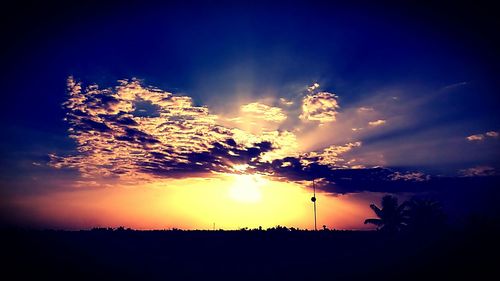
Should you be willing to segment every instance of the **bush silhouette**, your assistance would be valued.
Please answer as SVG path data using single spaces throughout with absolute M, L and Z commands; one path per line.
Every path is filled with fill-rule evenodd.
M 445 225 L 446 218 L 440 203 L 434 200 L 414 198 L 406 203 L 408 208 L 406 211 L 407 221 L 407 227 L 409 231 L 416 232 L 425 232 L 442 230 Z

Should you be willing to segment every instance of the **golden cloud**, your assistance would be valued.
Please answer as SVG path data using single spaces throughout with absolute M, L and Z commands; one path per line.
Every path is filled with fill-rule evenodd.
M 301 160 L 302 164 L 309 164 L 313 162 L 326 166 L 339 168 L 340 167 L 347 168 L 351 168 L 353 167 L 352 163 L 347 162 L 341 155 L 346 153 L 352 150 L 354 148 L 359 147 L 363 144 L 360 141 L 356 142 L 347 143 L 343 145 L 332 145 L 326 148 L 319 152 L 311 152 L 303 154 Z
M 258 102 L 255 102 L 247 104 L 241 106 L 241 112 L 245 113 L 250 114 L 253 118 L 262 119 L 266 121 L 281 122 L 288 118 L 284 113 L 282 109 L 278 107 L 274 107 L 264 104 Z
M 279 130 L 264 131 L 258 134 L 236 128 L 221 125 L 218 116 L 209 112 L 207 107 L 195 106 L 191 98 L 186 96 L 179 96 L 154 88 L 142 86 L 138 80 L 121 80 L 119 85 L 113 89 L 101 89 L 96 85 L 91 85 L 84 88 L 70 76 L 67 83 L 68 89 L 68 99 L 63 105 L 67 111 L 66 121 L 70 124 L 69 135 L 76 143 L 77 154 L 63 156 L 50 154 L 50 165 L 57 168 L 71 168 L 79 170 L 83 177 L 115 177 L 123 179 L 146 180 L 153 174 L 196 173 L 205 173 L 231 171 L 232 166 L 244 162 L 269 161 L 297 154 L 297 140 L 295 135 L 289 131 Z M 241 109 L 243 113 L 252 115 L 265 121 L 278 122 L 285 120 L 286 116 L 280 108 L 255 102 L 244 105 Z
M 380 119 L 379 120 L 373 121 L 368 122 L 369 126 L 375 127 L 383 125 L 386 123 L 386 120 Z
M 302 113 L 299 117 L 300 119 L 308 121 L 318 121 L 321 123 L 332 122 L 336 120 L 337 111 L 339 107 L 337 96 L 331 93 L 325 92 L 318 92 L 320 93 L 310 94 L 305 96 L 302 101 Z

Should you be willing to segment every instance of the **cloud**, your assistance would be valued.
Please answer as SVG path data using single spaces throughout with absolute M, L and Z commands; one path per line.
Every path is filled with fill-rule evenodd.
M 342 156 L 344 154 L 352 150 L 354 148 L 359 147 L 363 144 L 359 142 L 353 142 L 342 145 L 332 145 L 326 148 L 319 152 L 311 152 L 302 154 L 300 160 L 302 164 L 316 163 L 334 168 L 351 168 L 351 167 Z
M 218 116 L 210 113 L 206 107 L 193 105 L 192 99 L 186 96 L 178 96 L 153 88 L 142 87 L 138 80 L 124 81 L 114 89 L 99 89 L 95 84 L 84 88 L 71 77 L 68 80 L 68 100 L 63 104 L 67 111 L 66 120 L 70 125 L 69 133 L 76 143 L 77 154 L 63 156 L 51 154 L 50 165 L 57 168 L 71 168 L 79 170 L 83 177 L 115 177 L 131 179 L 142 179 L 152 175 L 166 175 L 208 173 L 216 171 L 230 171 L 232 163 L 248 161 L 256 161 L 261 154 L 274 149 L 271 142 L 255 137 L 251 139 L 255 142 L 236 143 L 233 138 L 236 134 L 234 130 L 217 124 Z M 137 114 L 137 103 L 149 103 L 157 112 Z M 275 145 L 278 150 L 280 145 L 277 140 Z
M 385 164 L 385 156 L 393 150 L 393 145 L 386 151 L 377 149 L 373 140 L 366 142 L 360 138 L 368 136 L 369 132 L 383 130 L 362 130 L 362 126 L 371 122 L 384 123 L 387 118 L 391 118 L 391 128 L 406 123 L 393 116 L 386 117 L 381 114 L 394 100 L 384 99 L 378 103 L 363 102 L 363 106 L 356 104 L 340 113 L 336 95 L 325 92 L 314 93 L 312 89 L 302 100 L 302 107 L 284 109 L 274 105 L 280 105 L 279 98 L 243 103 L 237 115 L 230 118 L 209 111 L 208 107 L 195 105 L 191 97 L 170 93 L 156 88 L 143 86 L 137 79 L 119 81 L 119 85 L 113 88 L 101 89 L 96 85 L 85 86 L 70 77 L 68 81 L 68 96 L 63 105 L 67 112 L 65 118 L 69 125 L 68 134 L 76 143 L 76 150 L 67 154 L 50 154 L 50 166 L 63 169 L 74 169 L 80 172 L 83 182 L 94 182 L 118 179 L 127 182 L 150 181 L 162 178 L 208 177 L 219 174 L 258 173 L 284 181 L 295 181 L 300 182 L 318 180 L 326 192 L 345 193 L 369 191 L 386 192 L 420 192 L 418 183 L 430 181 L 429 176 L 419 171 L 409 171 L 377 166 Z M 325 126 L 319 127 L 299 120 L 318 120 Z M 490 131 L 481 135 L 489 138 L 498 137 L 498 132 Z M 334 122 L 338 114 L 343 122 Z M 333 131 L 339 138 L 331 138 Z M 351 128 L 361 128 L 354 133 Z M 256 123 L 248 124 L 249 119 Z M 252 127 L 260 129 L 252 131 Z
M 465 138 L 469 141 L 482 141 L 486 139 L 487 138 L 497 138 L 499 135 L 500 134 L 496 131 L 488 131 L 488 132 L 480 134 L 476 134 L 468 136 Z
M 317 83 L 313 83 L 312 85 L 307 87 L 307 91 L 309 92 L 312 92 L 319 88 L 321 86 Z
M 298 158 L 291 157 L 280 160 L 276 160 L 272 162 L 272 168 L 276 176 L 285 178 L 289 180 L 302 181 L 309 181 L 316 180 L 320 189 L 335 194 L 342 194 L 364 192 L 378 192 L 391 193 L 414 192 L 426 192 L 430 189 L 422 189 L 420 184 L 431 179 L 424 177 L 417 177 L 418 172 L 407 172 L 406 174 L 386 168 L 379 167 L 367 168 L 334 168 L 316 163 L 303 164 Z M 402 174 L 404 177 L 397 177 Z
M 486 136 L 481 147 L 465 140 L 468 135 L 490 131 L 499 131 L 494 127 L 483 132 L 475 132 L 463 135 L 473 124 L 467 119 L 455 119 L 449 110 L 441 110 L 445 108 L 450 108 L 449 101 L 456 95 L 440 89 L 424 88 L 407 85 L 373 89 L 365 89 L 365 94 L 361 97 L 350 99 L 342 99 L 341 109 L 336 116 L 336 121 L 323 124 L 312 129 L 304 130 L 297 134 L 301 148 L 305 151 L 318 149 L 334 143 L 338 144 L 356 141 L 362 141 L 364 146 L 353 151 L 351 157 L 357 159 L 359 164 L 367 167 L 372 166 L 397 167 L 420 167 L 431 168 L 437 173 L 450 175 L 457 171 L 449 168 L 451 163 L 463 167 L 473 164 L 487 164 L 497 168 L 499 159 L 496 139 Z M 367 123 L 378 120 L 386 120 L 386 124 L 379 126 L 371 126 Z M 392 99 L 395 95 L 399 99 Z M 302 122 L 306 124 L 313 122 Z
M 69 168 L 78 170 L 86 181 L 92 182 L 100 178 L 115 178 L 131 181 L 147 181 L 157 177 L 185 177 L 208 176 L 215 173 L 242 173 L 241 167 L 245 167 L 245 172 L 259 173 L 288 180 L 305 180 L 314 177 L 325 177 L 325 181 L 332 181 L 341 169 L 352 169 L 354 159 L 343 159 L 345 155 L 355 148 L 361 147 L 361 141 L 351 142 L 341 145 L 330 145 L 322 150 L 302 153 L 298 151 L 298 141 L 295 133 L 285 130 L 270 130 L 256 134 L 237 128 L 220 125 L 219 116 L 210 112 L 207 107 L 194 105 L 192 99 L 186 96 L 179 96 L 154 88 L 142 86 L 139 80 L 122 80 L 118 86 L 113 89 L 100 89 L 95 85 L 84 87 L 70 76 L 68 80 L 68 99 L 63 105 L 67 111 L 66 120 L 70 125 L 69 131 L 70 137 L 76 141 L 76 153 L 65 155 L 50 154 L 50 166 L 57 168 Z M 256 115 L 266 121 L 279 122 L 287 118 L 281 109 L 257 102 L 244 104 L 241 108 L 242 114 Z M 335 96 L 328 93 L 319 93 L 312 96 L 314 100 L 323 100 L 309 105 L 319 104 L 323 108 L 329 99 L 333 108 L 337 108 Z M 312 111 L 312 116 L 328 116 L 325 112 Z
M 495 131 L 488 131 L 490 132 L 486 132 L 485 135 L 489 137 L 498 137 L 499 135 L 499 133 Z
M 373 109 L 375 108 L 371 107 L 361 106 L 363 107 L 360 107 L 356 110 L 360 113 L 367 112 L 372 112 L 375 110 Z
M 244 113 L 251 114 L 253 118 L 262 119 L 267 121 L 280 122 L 284 121 L 288 117 L 284 114 L 282 109 L 277 107 L 273 107 L 268 105 L 256 102 L 251 103 L 247 104 L 241 106 L 241 111 Z
M 471 135 L 465 138 L 469 141 L 480 141 L 484 139 L 484 135 L 482 134 L 474 134 L 476 135 Z
M 302 114 L 300 115 L 300 119 L 308 121 L 318 121 L 321 123 L 332 122 L 336 120 L 336 116 L 338 112 L 339 105 L 337 100 L 337 96 L 331 93 L 325 92 L 320 92 L 313 94 L 309 94 L 304 97 L 302 101 Z
M 444 87 L 443 86 L 443 90 L 448 90 L 460 87 L 465 86 L 469 84 L 469 82 L 463 81 L 461 82 L 460 82 L 448 85 Z
M 282 98 L 281 96 L 280 101 L 283 105 L 290 106 L 294 104 L 294 101 L 286 99 L 287 98 Z
M 430 176 L 425 174 L 421 172 L 405 172 L 407 173 L 396 171 L 391 175 L 389 176 L 391 180 L 395 180 L 395 181 L 399 180 L 408 181 L 414 181 L 418 182 L 430 180 Z
M 371 126 L 375 127 L 383 125 L 386 123 L 386 120 L 380 119 L 379 120 L 373 121 L 368 122 L 368 125 Z
M 488 166 L 477 166 L 471 168 L 463 169 L 459 171 L 459 175 L 465 177 L 485 176 L 491 176 L 498 175 L 498 173 L 495 168 Z

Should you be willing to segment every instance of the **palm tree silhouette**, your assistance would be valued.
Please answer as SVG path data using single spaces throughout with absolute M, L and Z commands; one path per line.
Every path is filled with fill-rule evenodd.
M 366 219 L 364 223 L 367 224 L 372 224 L 376 225 L 378 230 L 390 232 L 396 232 L 402 229 L 405 225 L 406 218 L 405 214 L 406 204 L 398 205 L 398 200 L 395 196 L 387 195 L 382 198 L 382 203 L 381 201 L 382 208 L 377 207 L 375 204 L 371 204 L 370 207 L 374 212 L 378 218 L 374 218 Z
M 414 198 L 407 203 L 409 207 L 407 211 L 408 223 L 409 230 L 422 232 L 423 231 L 438 230 L 444 226 L 445 222 L 445 215 L 439 202 L 432 200 Z

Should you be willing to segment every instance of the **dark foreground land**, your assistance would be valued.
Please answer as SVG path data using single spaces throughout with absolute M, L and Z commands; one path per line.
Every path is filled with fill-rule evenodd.
M 1 232 L 1 242 L 2 276 L 12 276 L 12 280 L 452 280 L 456 278 L 460 280 L 486 280 L 498 275 L 498 237 L 496 232 L 485 229 L 481 231 L 447 231 L 430 234 L 389 234 L 378 232 L 332 231 L 181 231 L 132 231 L 128 230 L 68 231 L 43 231 L 5 230 Z

